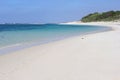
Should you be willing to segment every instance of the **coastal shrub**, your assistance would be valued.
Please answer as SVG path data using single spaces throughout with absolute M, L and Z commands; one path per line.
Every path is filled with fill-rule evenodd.
M 120 11 L 109 11 L 107 12 L 100 13 L 96 12 L 91 14 L 89 14 L 81 19 L 82 22 L 87 22 L 100 21 L 113 21 L 119 19 L 120 19 Z

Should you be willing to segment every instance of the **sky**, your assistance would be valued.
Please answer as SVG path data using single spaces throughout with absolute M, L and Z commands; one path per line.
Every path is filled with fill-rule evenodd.
M 0 0 L 0 23 L 56 23 L 67 22 L 79 20 L 84 16 L 90 13 L 97 12 L 101 12 L 113 10 L 120 10 L 120 0 Z

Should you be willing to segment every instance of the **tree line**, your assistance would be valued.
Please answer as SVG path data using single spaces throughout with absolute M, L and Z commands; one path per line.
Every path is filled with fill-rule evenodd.
M 96 12 L 91 14 L 89 14 L 81 19 L 82 22 L 87 22 L 100 21 L 112 21 L 120 19 L 120 11 L 110 11 L 101 13 Z

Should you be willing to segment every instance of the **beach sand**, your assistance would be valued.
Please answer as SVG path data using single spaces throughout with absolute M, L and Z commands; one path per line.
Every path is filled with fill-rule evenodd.
M 12 53 L 3 55 L 0 56 L 0 80 L 120 80 L 120 26 L 119 22 L 101 22 L 83 23 L 75 22 L 71 24 L 94 25 L 99 25 L 104 26 L 111 27 L 114 29 L 111 31 L 109 31 L 97 33 L 81 36 L 73 37 L 58 41 L 38 46 L 36 46 L 26 49 Z

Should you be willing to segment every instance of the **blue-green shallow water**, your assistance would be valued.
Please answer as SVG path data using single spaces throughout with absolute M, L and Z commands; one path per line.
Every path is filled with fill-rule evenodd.
M 48 43 L 49 42 L 58 40 L 73 36 L 81 35 L 100 31 L 110 30 L 110 28 L 104 27 L 93 26 L 83 25 L 62 25 L 52 24 L 36 25 L 9 25 L 5 24 L 7 25 L 0 25 L 0 54 L 6 53 L 9 52 L 18 50 L 29 47 L 42 44 L 44 43 Z

